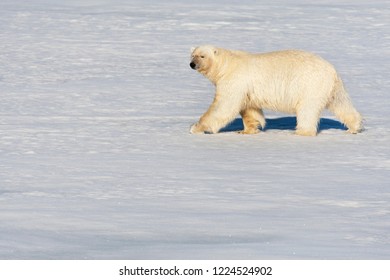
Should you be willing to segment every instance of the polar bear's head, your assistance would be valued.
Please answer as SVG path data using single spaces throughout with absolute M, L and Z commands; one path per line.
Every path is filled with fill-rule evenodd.
M 193 69 L 198 71 L 203 74 L 207 74 L 210 70 L 212 68 L 214 61 L 215 63 L 215 57 L 218 55 L 219 49 L 213 46 L 206 45 L 204 46 L 200 46 L 192 49 L 190 67 Z

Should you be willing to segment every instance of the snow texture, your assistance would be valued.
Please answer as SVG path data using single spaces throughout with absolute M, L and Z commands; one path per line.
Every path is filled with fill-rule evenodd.
M 275 1 L 218 1 L 32 0 L 1 0 L 0 8 L 0 259 L 390 259 L 390 115 L 389 104 L 390 82 L 390 2 L 385 0 Z M 234 132 L 242 127 L 241 119 L 237 119 L 221 133 L 213 135 L 189 135 L 189 128 L 207 108 L 213 99 L 214 88 L 207 80 L 188 66 L 190 47 L 202 44 L 212 44 L 223 47 L 258 52 L 295 48 L 312 51 L 332 62 L 340 72 L 355 105 L 365 118 L 366 132 L 351 136 L 330 113 L 324 112 L 318 137 L 301 137 L 293 135 L 296 117 L 267 111 L 268 125 L 266 131 L 256 135 L 240 135 Z

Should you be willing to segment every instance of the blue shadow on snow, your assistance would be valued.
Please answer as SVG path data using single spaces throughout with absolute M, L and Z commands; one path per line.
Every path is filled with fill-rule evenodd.
M 279 118 L 271 119 L 266 119 L 266 126 L 264 131 L 269 130 L 295 130 L 296 124 L 297 122 L 296 117 L 283 117 Z M 341 122 L 334 120 L 326 118 L 321 118 L 319 124 L 319 131 L 331 129 L 348 130 Z M 233 132 L 243 130 L 244 126 L 243 127 L 243 122 L 241 118 L 236 118 L 235 120 L 220 131 L 221 132 Z

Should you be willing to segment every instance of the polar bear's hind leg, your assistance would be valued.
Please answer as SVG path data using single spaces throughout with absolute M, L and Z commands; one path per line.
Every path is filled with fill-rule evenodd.
M 297 125 L 296 129 L 295 134 L 303 136 L 315 136 L 317 135 L 318 125 L 320 117 L 320 114 L 322 110 L 323 109 L 321 105 L 317 105 L 313 102 L 309 102 L 305 105 L 303 104 L 298 108 L 297 113 Z
M 347 126 L 349 133 L 355 134 L 363 131 L 362 117 L 358 111 L 356 110 L 351 101 L 348 94 L 345 90 L 340 79 L 336 85 L 335 92 L 335 96 L 328 106 L 329 111 L 333 112 L 340 121 Z

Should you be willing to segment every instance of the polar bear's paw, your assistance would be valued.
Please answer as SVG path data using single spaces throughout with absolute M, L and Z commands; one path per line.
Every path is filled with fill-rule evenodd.
M 316 136 L 317 134 L 317 130 L 311 130 L 297 129 L 295 132 L 296 135 L 303 136 Z
M 361 128 L 355 129 L 350 128 L 346 131 L 351 134 L 356 134 L 360 133 L 364 131 L 364 129 L 362 126 Z
M 239 131 L 238 130 L 238 134 L 256 134 L 260 132 L 261 131 L 257 128 L 248 128 L 250 129 L 246 129 Z
M 213 131 L 206 126 L 198 122 L 198 123 L 193 124 L 190 129 L 190 133 L 193 134 L 210 134 L 214 133 Z

